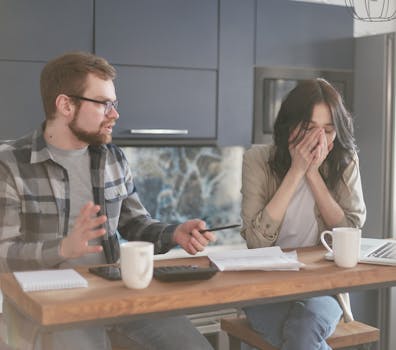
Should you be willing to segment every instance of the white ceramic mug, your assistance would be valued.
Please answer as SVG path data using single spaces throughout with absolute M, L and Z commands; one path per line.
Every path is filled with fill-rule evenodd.
M 321 241 L 322 243 L 328 251 L 333 253 L 335 262 L 337 266 L 346 268 L 350 268 L 356 266 L 358 262 L 360 253 L 361 230 L 357 228 L 345 227 L 339 227 L 331 229 L 333 231 L 323 231 L 321 234 Z M 326 234 L 332 236 L 332 248 L 330 248 L 325 239 Z
M 152 242 L 134 241 L 121 244 L 120 249 L 120 263 L 122 280 L 128 288 L 141 289 L 146 288 L 151 282 L 153 275 L 153 268 L 154 246 Z

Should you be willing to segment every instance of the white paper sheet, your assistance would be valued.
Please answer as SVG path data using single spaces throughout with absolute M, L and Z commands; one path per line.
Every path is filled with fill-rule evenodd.
M 267 271 L 274 270 L 290 270 L 297 271 L 305 265 L 298 261 L 297 251 L 283 252 L 278 246 L 274 246 L 270 247 L 251 249 L 241 249 L 237 250 L 216 252 L 208 254 L 208 256 L 213 263 L 217 266 L 220 271 L 258 270 L 263 270 Z

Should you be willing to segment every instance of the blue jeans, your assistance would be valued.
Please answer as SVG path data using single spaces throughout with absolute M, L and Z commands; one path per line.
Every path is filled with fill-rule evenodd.
M 331 349 L 324 340 L 333 333 L 342 315 L 342 310 L 335 298 L 330 296 L 321 296 L 295 301 L 253 306 L 244 308 L 248 320 L 253 329 L 262 334 L 263 338 L 277 348 L 283 350 L 327 350 Z
M 115 325 L 110 333 L 110 337 L 113 345 L 124 346 L 124 347 L 134 345 L 130 349 L 149 350 L 176 350 L 180 349 L 203 350 L 213 350 L 213 348 L 204 336 L 199 333 L 199 332 L 185 316 L 177 316 L 173 317 L 145 319 Z

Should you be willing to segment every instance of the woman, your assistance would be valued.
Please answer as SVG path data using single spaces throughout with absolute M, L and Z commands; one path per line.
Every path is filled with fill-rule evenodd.
M 274 145 L 256 145 L 245 153 L 243 163 L 242 190 L 242 211 L 243 227 L 241 233 L 250 248 L 278 245 L 282 248 L 292 248 L 317 245 L 319 241 L 319 235 L 323 230 L 335 227 L 362 227 L 367 216 L 362 192 L 358 160 L 351 117 L 344 106 L 340 95 L 325 79 L 313 79 L 300 82 L 287 96 L 281 106 L 274 128 Z M 246 315 L 253 328 L 262 334 L 264 338 L 274 346 L 283 350 L 330 349 L 325 340 L 334 330 L 342 314 L 347 321 L 352 319 L 348 295 L 344 295 L 318 297 L 295 301 L 255 306 L 245 308 Z

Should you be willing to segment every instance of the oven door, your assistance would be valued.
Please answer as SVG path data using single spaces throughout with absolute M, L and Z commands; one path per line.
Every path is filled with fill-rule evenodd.
M 353 74 L 352 70 L 335 70 L 327 69 L 325 70 L 313 68 L 273 67 L 255 67 L 254 113 L 253 138 L 253 144 L 272 143 L 272 136 L 273 126 L 281 104 L 286 95 L 299 83 L 297 81 L 319 77 L 326 79 L 338 90 L 343 97 L 347 108 L 351 111 L 352 105 L 353 83 Z

